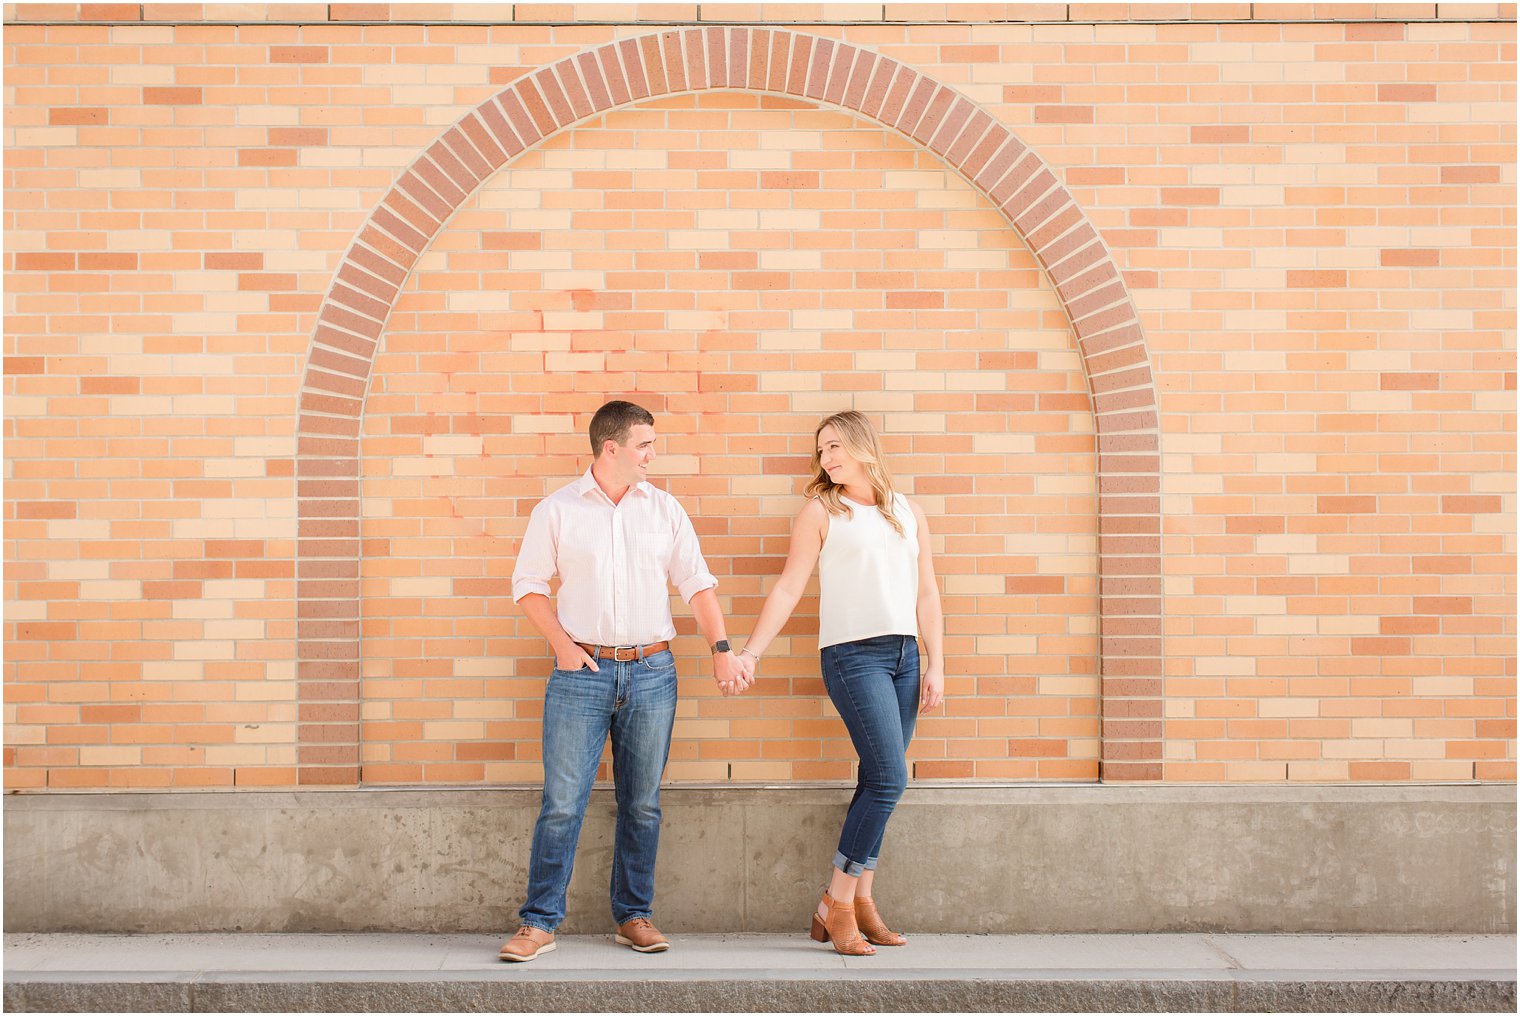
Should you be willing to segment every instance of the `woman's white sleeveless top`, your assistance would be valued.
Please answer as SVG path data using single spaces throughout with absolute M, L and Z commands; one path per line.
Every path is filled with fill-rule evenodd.
M 828 515 L 828 528 L 819 557 L 820 593 L 819 648 L 885 635 L 917 635 L 918 553 L 917 520 L 905 496 L 893 493 L 893 510 L 906 535 L 900 537 L 878 508 L 846 500 L 851 515 Z

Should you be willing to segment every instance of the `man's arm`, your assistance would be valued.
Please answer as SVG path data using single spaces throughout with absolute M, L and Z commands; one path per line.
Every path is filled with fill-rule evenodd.
M 677 503 L 673 551 L 670 560 L 668 576 L 682 597 L 692 608 L 698 627 L 709 646 L 726 638 L 725 626 L 715 590 L 717 580 L 706 566 L 693 525 L 683 509 Z M 720 689 L 725 696 L 744 691 L 753 679 L 741 669 L 732 652 L 713 654 L 714 675 Z
M 588 666 L 593 671 L 599 671 L 599 666 L 562 628 L 547 596 L 539 593 L 528 593 L 519 601 L 524 613 L 532 624 L 549 643 L 555 655 L 557 669 L 572 671 Z
M 694 594 L 689 601 L 698 627 L 709 646 L 727 637 L 723 616 L 714 587 L 709 587 Z M 750 681 L 739 666 L 732 651 L 713 654 L 714 677 L 724 696 L 741 693 L 749 687 Z
M 540 502 L 531 513 L 520 547 L 512 578 L 513 596 L 533 625 L 549 643 L 556 657 L 556 666 L 563 670 L 576 670 L 588 664 L 594 672 L 599 667 L 564 631 L 549 600 L 550 582 L 558 570 L 555 552 L 558 536 L 557 519 L 547 502 Z

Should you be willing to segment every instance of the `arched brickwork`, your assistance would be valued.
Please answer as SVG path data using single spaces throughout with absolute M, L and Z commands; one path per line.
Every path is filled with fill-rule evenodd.
M 659 32 L 590 49 L 524 76 L 459 119 L 403 173 L 358 232 L 321 306 L 300 398 L 297 461 L 298 760 L 301 784 L 357 784 L 359 777 L 360 602 L 357 594 L 360 553 L 359 440 L 365 393 L 385 321 L 414 264 L 455 210 L 504 163 L 562 129 L 612 108 L 671 93 L 733 88 L 805 99 L 859 113 L 909 136 L 961 173 L 1003 213 L 1048 273 L 1078 339 L 1097 422 L 1103 780 L 1158 779 L 1161 774 L 1162 694 L 1159 429 L 1155 389 L 1138 315 L 1102 238 L 1046 164 L 989 114 L 952 89 L 880 54 L 805 33 L 746 27 L 700 27 Z

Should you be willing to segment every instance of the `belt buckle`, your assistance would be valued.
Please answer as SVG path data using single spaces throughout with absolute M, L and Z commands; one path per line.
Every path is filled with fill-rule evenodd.
M 639 646 L 627 646 L 625 647 L 613 647 L 614 651 L 614 658 L 615 662 L 632 662 L 639 659 Z M 632 654 L 626 659 L 621 655 L 626 651 Z

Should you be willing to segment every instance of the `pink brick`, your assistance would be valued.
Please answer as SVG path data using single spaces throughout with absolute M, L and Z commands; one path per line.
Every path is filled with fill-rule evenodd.
M 545 68 L 530 77 L 552 116 L 552 125 L 563 126 L 573 121 L 576 117 L 567 94 L 566 87 L 555 74 L 552 68 Z M 524 89 L 525 102 L 532 93 L 530 89 Z M 546 133 L 552 131 L 552 126 Z
M 802 95 L 807 81 L 809 64 L 812 54 L 812 36 L 793 34 L 788 64 L 788 68 L 785 87 L 787 92 L 793 95 Z
M 829 77 L 834 49 L 834 43 L 827 39 L 821 39 L 817 42 L 808 75 L 804 94 L 814 98 L 819 98 L 823 96 Z
M 481 121 L 489 133 L 493 143 L 500 148 L 507 159 L 523 150 L 523 144 L 511 127 L 502 111 L 498 98 L 493 97 L 480 105 L 477 110 Z
M 598 71 L 600 81 L 604 82 L 608 100 L 611 105 L 621 105 L 629 101 L 630 94 L 616 45 L 602 46 L 589 56 L 593 58 Z M 597 76 L 588 70 L 588 80 Z M 593 98 L 597 94 L 593 86 Z
M 887 97 L 889 87 L 901 65 L 889 58 L 881 57 L 876 62 L 860 108 L 862 112 L 874 117 L 881 117 L 883 104 Z
M 913 137 L 915 128 L 921 119 L 930 99 L 938 87 L 935 83 L 926 78 L 921 77 L 908 93 L 904 103 L 903 113 L 896 123 L 897 128 Z
M 919 81 L 921 76 L 903 65 L 893 80 L 883 101 L 879 114 L 880 119 L 889 124 L 896 126 L 904 117 L 909 96 L 912 90 Z
M 730 87 L 744 87 L 749 79 L 751 31 L 741 28 L 727 29 L 729 50 L 727 59 L 728 75 L 728 83 Z
M 704 87 L 721 87 L 729 82 L 729 72 L 728 45 L 724 29 L 720 27 L 712 27 L 705 29 L 705 38 L 707 74 L 704 80 Z
M 659 37 L 654 35 L 647 35 L 636 40 L 647 85 L 647 94 L 661 94 L 672 90 L 676 87 L 668 83 L 666 63 Z
M 507 160 L 507 155 L 484 121 L 484 109 L 494 109 L 494 105 L 489 101 L 462 120 L 460 126 L 462 134 L 467 138 L 471 151 L 466 151 L 462 143 L 451 145 L 462 158 L 468 158 L 473 170 L 483 178 L 502 165 Z
M 503 104 L 509 120 L 525 142 L 529 144 L 554 132 L 558 126 L 544 98 L 533 84 L 527 81 L 513 87 L 502 95 Z M 522 114 L 527 123 L 521 121 L 518 114 Z
M 425 159 L 421 159 L 397 181 L 398 192 L 386 202 L 415 227 L 430 236 L 451 211 L 450 201 L 444 197 L 460 193 L 458 189 L 449 183 L 439 170 Z
M 771 33 L 766 29 L 743 30 L 748 42 L 749 55 L 746 80 L 747 87 L 754 89 L 762 89 L 766 87 L 768 78 L 768 62 L 771 45 Z
M 685 33 L 679 32 L 667 32 L 662 34 L 661 39 L 668 88 L 672 91 L 681 91 L 691 87 L 688 69 L 685 64 L 683 45 Z
M 585 118 L 592 112 L 593 104 L 571 61 L 562 61 L 553 68 L 569 101 L 575 119 Z
M 625 39 L 618 44 L 619 51 L 630 94 L 633 99 L 643 98 L 650 94 L 649 80 L 644 65 L 640 41 L 636 39 Z
M 689 29 L 683 33 L 687 88 L 704 89 L 710 86 L 710 81 L 705 50 L 704 29 Z
M 474 189 L 489 170 L 484 161 L 474 154 L 461 132 L 456 128 L 449 131 L 437 142 L 428 149 L 428 156 L 443 172 L 448 179 L 458 189 L 459 197 L 453 199 L 455 202 Z
M 509 156 L 518 154 L 524 147 L 534 144 L 543 136 L 521 102 L 517 85 L 498 94 L 496 101 L 510 129 L 510 134 L 503 131 L 495 121 L 495 114 L 488 103 L 485 107 L 489 120 L 496 129 L 496 136 L 506 144 Z
M 974 109 L 960 134 L 954 139 L 945 154 L 947 161 L 954 166 L 965 168 L 976 145 L 982 142 L 988 129 L 994 121 L 981 109 Z M 969 169 L 966 171 L 974 173 L 976 170 Z
M 949 90 L 938 86 L 933 86 L 935 90 L 930 100 L 926 103 L 923 114 L 912 130 L 912 135 L 922 143 L 929 144 L 939 128 L 955 97 Z
M 826 72 L 827 83 L 823 92 L 823 98 L 829 103 L 840 104 L 844 101 L 845 90 L 849 82 L 851 68 L 860 51 L 854 47 L 841 43 L 834 47 Z

